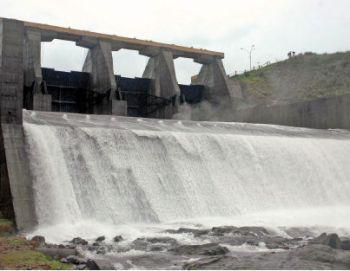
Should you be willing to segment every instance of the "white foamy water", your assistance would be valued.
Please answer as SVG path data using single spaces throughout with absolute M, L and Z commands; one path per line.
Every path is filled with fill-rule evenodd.
M 77 236 L 93 238 L 101 234 L 111 238 L 119 233 L 136 237 L 157 232 L 163 229 L 199 223 L 205 226 L 216 225 L 309 226 L 338 227 L 350 231 L 350 132 L 339 130 L 328 131 L 267 125 L 201 122 L 154 120 L 104 116 L 69 114 L 49 113 L 24 111 L 24 127 L 34 185 L 35 206 L 39 222 L 37 233 L 43 234 L 50 240 L 58 242 Z

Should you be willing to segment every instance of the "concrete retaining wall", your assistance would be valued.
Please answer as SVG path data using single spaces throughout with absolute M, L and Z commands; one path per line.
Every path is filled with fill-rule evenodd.
M 295 103 L 286 105 L 264 106 L 259 106 L 252 108 L 238 110 L 234 116 L 234 121 L 240 122 L 257 123 L 274 124 L 291 126 L 304 127 L 327 129 L 331 128 L 350 129 L 350 95 L 340 96 L 320 99 L 304 102 Z

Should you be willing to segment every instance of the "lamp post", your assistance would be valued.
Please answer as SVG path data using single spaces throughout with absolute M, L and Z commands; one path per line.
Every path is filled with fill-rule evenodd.
M 251 50 L 244 49 L 246 48 L 241 48 L 241 50 L 245 50 L 249 55 L 250 65 L 250 72 L 252 69 L 252 53 L 255 48 L 255 45 L 252 45 L 250 49 Z

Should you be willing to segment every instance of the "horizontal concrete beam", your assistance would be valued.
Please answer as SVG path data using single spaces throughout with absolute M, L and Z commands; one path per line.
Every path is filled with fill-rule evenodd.
M 118 50 L 122 48 L 126 49 L 135 50 L 142 52 L 147 51 L 151 48 L 161 49 L 165 49 L 172 52 L 174 58 L 180 57 L 196 59 L 208 58 L 209 57 L 220 59 L 224 59 L 224 53 L 212 51 L 204 49 L 197 49 L 192 47 L 188 47 L 151 41 L 152 40 L 144 40 L 113 35 L 104 34 L 82 30 L 75 29 L 55 26 L 30 22 L 24 22 L 24 28 L 38 31 L 41 33 L 42 41 L 51 41 L 54 39 L 66 40 L 76 42 L 78 45 L 86 47 L 92 46 L 90 41 L 97 39 L 109 42 L 111 44 L 112 50 Z

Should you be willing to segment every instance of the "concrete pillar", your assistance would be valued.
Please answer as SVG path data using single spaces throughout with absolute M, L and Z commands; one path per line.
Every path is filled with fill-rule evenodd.
M 234 112 L 236 106 L 236 102 L 242 99 L 242 95 L 240 87 L 231 79 L 227 75 L 221 59 L 211 58 L 196 59 L 195 61 L 202 64 L 202 67 L 198 75 L 192 78 L 192 84 L 204 85 L 205 87 L 204 99 L 206 99 L 213 107 L 217 111 L 217 115 L 221 115 L 222 115 L 222 118 L 219 116 L 218 119 L 227 120 L 231 120 L 230 114 Z
M 14 123 L 22 124 L 23 87 L 23 42 L 24 28 L 23 23 L 18 21 L 5 19 L 0 19 L 0 67 L 1 71 L 0 84 L 1 97 L 0 101 L 1 117 L 1 122 Z
M 126 116 L 127 112 L 127 105 L 126 101 L 117 100 L 117 85 L 114 74 L 112 52 L 111 44 L 107 42 L 99 40 L 95 43 L 93 47 L 90 47 L 83 67 L 83 71 L 91 74 L 91 85 L 92 91 L 96 93 L 100 97 L 104 96 L 101 101 L 98 105 L 94 106 L 94 114 L 105 114 L 122 115 Z
M 150 57 L 149 61 L 143 74 L 143 78 L 153 79 L 155 87 L 152 94 L 161 97 L 166 98 L 170 98 L 176 95 L 180 95 L 180 89 L 177 82 L 174 64 L 173 58 L 173 54 L 169 51 L 161 50 L 157 55 Z
M 24 44 L 24 82 L 26 87 L 31 87 L 35 81 L 37 85 L 34 92 L 40 92 L 38 88 L 39 88 L 42 82 L 41 59 L 41 33 L 36 31 L 31 30 L 27 30 L 25 35 Z
M 41 33 L 37 31 L 31 30 L 27 30 L 25 34 L 24 43 L 24 82 L 25 86 L 29 87 L 33 87 L 33 110 L 40 111 L 51 111 L 52 105 L 52 97 L 47 92 L 43 80 L 41 66 Z
M 152 85 L 151 94 L 160 97 L 167 99 L 173 99 L 174 103 L 169 104 L 163 111 L 163 116 L 158 117 L 171 118 L 178 110 L 178 102 L 177 100 L 180 95 L 180 89 L 177 82 L 174 63 L 172 51 L 161 50 L 152 54 L 139 52 L 142 54 L 145 54 L 151 57 L 150 58 L 143 74 L 143 78 L 153 79 Z M 175 100 L 173 96 L 176 96 Z
M 89 51 L 87 56 L 83 67 L 83 71 L 91 73 L 92 79 L 92 90 L 97 93 L 104 94 L 110 90 L 116 90 L 116 83 L 114 75 L 113 67 L 113 63 L 112 52 L 110 43 L 102 41 L 98 41 L 96 45 L 91 49 Z
M 6 19 L 0 19 L 0 113 L 2 145 L 0 149 L 4 151 L 5 155 L 1 154 L 0 157 L 6 161 L 1 161 L 1 175 L 0 186 L 3 187 L 10 185 L 11 195 L 7 195 L 12 199 L 15 214 L 17 229 L 31 229 L 36 223 L 36 217 L 32 192 L 32 182 L 28 164 L 28 160 L 24 146 L 24 133 L 22 123 L 23 89 L 23 71 L 24 67 L 23 62 L 24 26 L 23 22 Z M 5 201 L 2 197 L 1 202 Z

